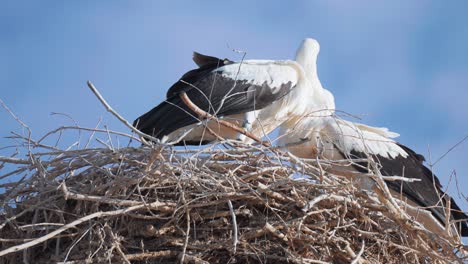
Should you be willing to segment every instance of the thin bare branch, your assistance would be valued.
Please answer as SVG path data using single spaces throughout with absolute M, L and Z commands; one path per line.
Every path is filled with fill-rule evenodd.
M 219 119 L 212 115 L 204 111 L 197 106 L 193 103 L 185 92 L 181 92 L 180 96 L 183 102 L 193 111 L 198 115 L 201 120 L 210 119 L 208 120 L 213 120 L 221 125 L 231 129 L 246 136 L 263 145 L 267 147 L 271 146 L 268 142 L 264 142 L 259 138 L 248 131 L 233 124 L 224 120 Z
M 97 89 L 92 83 L 91 81 L 87 81 L 87 84 L 93 93 L 103 105 L 107 111 L 111 113 L 113 115 L 126 126 L 141 137 L 146 138 L 154 142 L 159 142 L 159 140 L 153 137 L 142 132 L 136 128 L 129 122 L 123 117 L 119 114 L 110 106 Z

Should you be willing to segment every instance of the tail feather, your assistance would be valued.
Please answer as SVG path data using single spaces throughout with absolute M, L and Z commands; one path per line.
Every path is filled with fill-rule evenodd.
M 161 139 L 165 136 L 178 129 L 197 122 L 196 114 L 181 102 L 181 100 L 177 95 L 161 103 L 146 113 L 136 119 L 133 123 L 135 127 L 144 133 L 152 136 L 156 138 Z

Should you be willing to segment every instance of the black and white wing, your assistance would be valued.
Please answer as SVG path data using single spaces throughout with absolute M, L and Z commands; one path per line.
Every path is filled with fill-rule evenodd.
M 198 116 L 188 107 L 184 104 L 179 96 L 181 92 L 185 92 L 193 103 L 203 110 L 213 115 L 220 117 L 248 112 L 261 109 L 282 98 L 295 88 L 299 78 L 300 73 L 296 62 L 288 61 L 249 60 L 241 62 L 234 62 L 227 59 L 223 60 L 217 58 L 194 53 L 194 60 L 200 67 L 185 74 L 167 92 L 166 100 L 134 121 L 134 125 L 141 131 L 160 139 L 178 129 L 199 122 Z
M 380 165 L 380 172 L 385 176 L 401 176 L 409 178 L 416 178 L 420 180 L 412 182 L 398 181 L 386 181 L 387 186 L 396 193 L 401 195 L 421 207 L 427 208 L 444 226 L 446 218 L 446 208 L 450 200 L 451 213 L 450 220 L 460 221 L 457 224 L 457 229 L 462 236 L 468 236 L 468 216 L 464 214 L 454 200 L 443 191 L 439 179 L 423 163 L 425 160 L 423 156 L 416 153 L 407 147 L 392 140 L 391 137 L 395 137 L 399 135 L 389 131 L 385 128 L 377 128 L 345 121 L 341 120 L 330 121 L 328 130 L 336 140 L 333 143 L 341 152 L 345 156 L 352 158 L 367 158 L 370 154 Z M 366 168 L 368 167 L 366 162 L 362 162 L 354 167 L 361 172 L 368 172 Z

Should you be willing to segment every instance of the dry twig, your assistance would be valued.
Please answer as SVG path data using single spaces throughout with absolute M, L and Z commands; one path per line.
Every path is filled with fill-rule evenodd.
M 253 134 L 248 131 L 233 124 L 224 120 L 219 119 L 212 115 L 206 112 L 201 109 L 191 101 L 187 94 L 183 91 L 180 95 L 180 96 L 183 102 L 193 111 L 198 115 L 201 120 L 206 120 L 204 119 L 213 120 L 221 125 L 231 129 L 246 136 L 263 145 L 267 147 L 271 146 L 268 142 L 264 142 L 259 138 Z
M 456 253 L 455 249 L 463 248 L 456 239 L 434 235 L 409 218 L 400 204 L 391 197 L 383 180 L 402 180 L 397 177 L 383 177 L 377 170 L 370 174 L 352 175 L 375 178 L 374 194 L 360 192 L 343 176 L 333 168 L 352 163 L 352 160 L 332 161 L 316 159 L 299 159 L 293 155 L 262 146 L 224 144 L 220 142 L 202 149 L 177 149 L 156 143 L 141 147 L 93 148 L 89 146 L 83 149 L 61 149 L 35 141 L 28 136 L 16 135 L 15 140 L 23 141 L 27 156 L 0 157 L 1 161 L 13 170 L 0 173 L 9 183 L 1 185 L 6 191 L 1 194 L 0 237 L 2 261 L 13 263 L 21 262 L 90 263 L 115 262 L 174 262 L 178 260 L 185 263 L 239 262 L 326 263 L 399 263 L 403 260 L 412 263 L 447 263 L 468 261 L 463 252 Z M 96 128 L 91 135 L 108 137 L 110 130 Z M 102 98 L 90 82 L 90 87 L 109 111 L 114 112 Z M 128 139 L 128 134 L 113 134 Z

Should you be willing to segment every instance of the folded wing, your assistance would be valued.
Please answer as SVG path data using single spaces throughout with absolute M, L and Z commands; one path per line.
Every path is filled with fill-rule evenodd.
M 194 53 L 194 60 L 200 67 L 185 74 L 168 90 L 166 100 L 134 121 L 134 125 L 143 132 L 157 138 L 161 138 L 176 130 L 199 122 L 198 116 L 188 107 L 184 104 L 180 97 L 180 93 L 185 92 L 193 103 L 203 110 L 215 116 L 220 117 L 244 113 L 251 111 L 262 109 L 285 96 L 295 88 L 299 77 L 293 61 L 252 61 L 234 62 L 227 59 L 223 60 L 217 58 Z
M 335 134 L 333 143 L 343 155 L 352 158 L 366 158 L 371 155 L 380 165 L 380 172 L 385 176 L 401 176 L 409 178 L 416 178 L 420 180 L 415 182 L 393 181 L 386 181 L 387 186 L 396 193 L 408 199 L 421 207 L 427 208 L 440 222 L 444 226 L 446 218 L 446 211 L 445 207 L 450 203 L 451 211 L 450 220 L 458 220 L 457 228 L 462 236 L 468 236 L 468 216 L 464 214 L 454 200 L 443 191 L 439 179 L 423 163 L 425 159 L 422 155 L 416 153 L 409 148 L 392 140 L 391 137 L 395 137 L 399 135 L 389 131 L 385 128 L 376 128 L 340 120 L 330 121 L 327 129 L 329 133 Z M 366 162 L 361 162 L 355 168 L 362 172 L 368 172 L 366 168 L 368 167 Z

